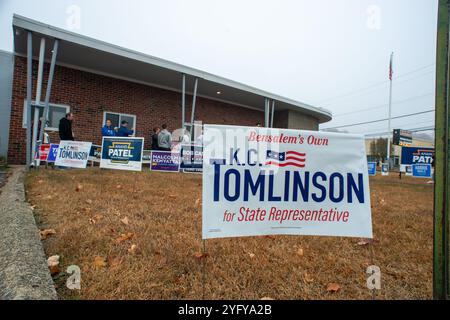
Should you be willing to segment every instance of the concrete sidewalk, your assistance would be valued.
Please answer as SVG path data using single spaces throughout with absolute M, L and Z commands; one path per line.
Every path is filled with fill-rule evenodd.
M 0 194 L 0 299 L 15 299 L 19 300 L 38 299 L 47 299 L 45 300 L 57 299 L 57 295 L 47 265 L 45 256 L 32 210 L 26 201 L 24 189 L 24 185 L 25 167 L 14 167 L 10 169 L 12 172 L 7 181 Z

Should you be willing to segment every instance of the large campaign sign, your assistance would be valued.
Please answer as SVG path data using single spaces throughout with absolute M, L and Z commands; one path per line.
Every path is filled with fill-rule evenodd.
M 371 209 L 367 160 L 363 136 L 346 134 L 280 129 L 204 125 L 203 177 L 203 227 L 203 239 L 214 238 L 278 234 L 289 235 L 314 235 L 360 237 L 372 238 Z
M 195 144 L 182 144 L 180 150 L 180 168 L 186 173 L 201 173 L 203 169 L 203 146 Z
M 87 162 L 89 155 L 90 149 L 92 144 L 91 142 L 71 141 L 61 141 L 59 145 L 55 162 L 56 166 L 68 167 L 79 168 L 86 168 Z
M 151 156 L 151 162 L 150 167 L 152 171 L 175 172 L 179 172 L 180 160 L 180 155 L 177 153 L 173 153 L 169 151 L 152 151 Z
M 402 147 L 401 160 L 401 164 L 407 165 L 420 164 L 432 164 L 433 162 L 435 152 L 434 148 L 420 147 Z
M 115 169 L 119 170 L 140 171 L 142 170 L 142 158 L 144 142 L 144 138 L 124 137 L 103 137 L 101 158 L 100 165 L 101 168 Z

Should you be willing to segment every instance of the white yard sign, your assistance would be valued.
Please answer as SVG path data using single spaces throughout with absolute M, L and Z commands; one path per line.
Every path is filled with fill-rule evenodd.
M 55 162 L 56 166 L 70 167 L 77 168 L 86 168 L 87 162 L 89 155 L 92 143 L 91 142 L 69 141 L 61 141 L 59 145 Z
M 205 125 L 204 131 L 203 186 L 203 239 L 215 238 L 280 234 L 287 235 L 307 235 L 340 236 L 372 238 L 371 210 L 367 161 L 363 136 L 333 133 L 279 129 Z

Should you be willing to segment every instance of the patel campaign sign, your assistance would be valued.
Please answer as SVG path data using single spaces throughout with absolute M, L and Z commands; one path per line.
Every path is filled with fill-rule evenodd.
M 98 145 L 92 145 L 90 150 L 89 159 L 91 161 L 96 161 L 96 162 L 100 161 L 101 155 L 101 153 L 102 147 Z
M 150 166 L 152 171 L 176 172 L 179 172 L 180 160 L 180 155 L 177 153 L 173 153 L 169 151 L 152 151 L 151 156 L 151 164 Z
M 101 168 L 115 169 L 119 170 L 140 171 L 142 170 L 142 158 L 144 142 L 144 138 L 120 137 L 103 137 L 102 150 L 100 165 Z
M 287 235 L 316 235 L 359 237 L 372 238 L 371 210 L 367 160 L 363 136 L 337 133 L 212 125 L 204 125 L 202 233 L 204 239 L 214 238 L 282 234 Z
M 401 160 L 401 164 L 407 165 L 420 164 L 432 164 L 435 152 L 434 148 L 420 147 L 402 147 Z
M 77 168 L 86 168 L 88 158 L 92 142 L 68 141 L 61 141 L 59 145 L 55 162 L 56 166 L 70 167 Z

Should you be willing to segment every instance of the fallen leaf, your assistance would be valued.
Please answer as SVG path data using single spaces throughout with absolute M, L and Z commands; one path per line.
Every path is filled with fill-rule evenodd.
M 116 187 L 117 189 L 121 189 L 123 187 L 121 185 L 117 185 Z
M 108 258 L 108 265 L 112 268 L 117 268 L 122 262 L 122 258 L 116 257 L 112 258 Z
M 40 231 L 40 236 L 41 240 L 45 240 L 46 239 L 50 236 L 56 234 L 56 231 L 53 229 L 47 229 Z
M 170 193 L 169 198 L 176 199 L 177 197 L 177 195 L 175 194 L 171 194 Z
M 61 256 L 56 255 L 49 257 L 47 260 L 47 264 L 50 271 L 51 275 L 53 275 L 57 274 L 61 272 L 59 265 L 59 261 L 60 257 Z
M 275 300 L 273 298 L 269 297 L 265 297 L 261 298 L 261 300 Z
M 135 254 L 137 252 L 138 246 L 136 244 L 132 244 L 130 248 L 128 249 L 128 253 L 133 254 Z
M 121 242 L 132 239 L 134 237 L 134 233 L 129 233 L 125 234 L 121 234 L 117 239 L 117 242 Z
M 304 252 L 302 248 L 299 248 L 297 251 L 297 255 L 301 257 L 304 255 Z
M 103 215 L 99 214 L 97 214 L 93 217 L 97 220 L 101 220 L 103 217 Z
M 195 258 L 200 260 L 205 258 L 209 255 L 206 253 L 198 252 L 194 254 L 194 256 Z
M 275 236 L 271 235 L 265 235 L 264 238 L 269 238 L 267 239 L 275 240 Z
M 94 268 L 98 268 L 96 269 L 102 268 L 106 266 L 106 259 L 100 256 L 96 256 L 94 259 L 93 266 L 94 264 Z
M 126 217 L 120 220 L 124 225 L 129 225 L 129 221 L 128 217 Z
M 90 199 L 87 199 L 86 202 L 87 204 L 91 204 L 94 202 Z
M 327 291 L 330 292 L 338 292 L 341 288 L 339 284 L 335 283 L 329 283 L 327 287 Z
M 361 239 L 357 244 L 357 245 L 362 246 L 363 246 L 367 245 L 371 243 L 371 240 L 369 239 Z
M 200 198 L 198 198 L 195 202 L 195 207 L 199 207 L 200 205 Z
M 254 258 L 257 256 L 253 253 L 249 253 L 249 257 L 253 259 Z
M 309 283 L 315 282 L 314 281 L 314 280 L 312 276 L 311 276 L 307 273 L 305 273 L 304 276 L 305 281 Z
M 81 184 L 78 184 L 75 189 L 75 191 L 79 192 L 79 190 L 80 192 L 83 188 Z

